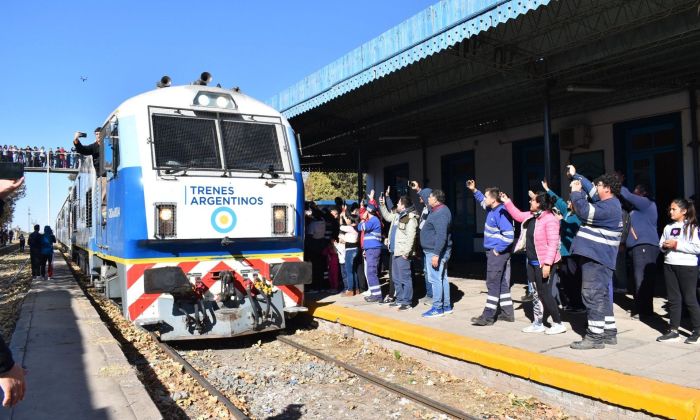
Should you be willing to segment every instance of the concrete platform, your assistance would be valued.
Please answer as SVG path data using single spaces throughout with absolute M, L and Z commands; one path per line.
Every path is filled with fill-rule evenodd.
M 50 281 L 35 281 L 23 304 L 20 317 L 11 341 L 11 346 L 15 360 L 27 368 L 27 392 L 24 400 L 12 410 L 0 409 L 0 419 L 100 419 L 161 419 L 160 413 L 137 377 L 137 373 L 127 361 L 118 343 L 112 336 L 75 281 L 64 260 L 59 254 L 54 254 L 54 279 Z
M 615 314 L 619 332 L 617 345 L 600 350 L 570 350 L 569 345 L 572 341 L 579 340 L 586 327 L 586 314 L 564 314 L 564 322 L 569 331 L 561 335 L 527 334 L 520 331 L 530 323 L 522 304 L 515 303 L 516 319 L 515 323 L 499 322 L 492 326 L 480 327 L 471 325 L 469 319 L 480 314 L 486 299 L 484 281 L 451 278 L 454 313 L 440 318 L 422 318 L 421 313 L 430 307 L 420 304 L 411 311 L 399 313 L 395 308 L 365 302 L 361 296 L 349 297 L 334 295 L 319 299 L 313 310 L 314 316 L 353 327 L 372 334 L 493 369 L 560 389 L 628 408 L 673 418 L 700 418 L 700 345 L 659 343 L 655 340 L 665 328 L 666 320 L 659 316 L 643 322 L 631 319 L 623 308 L 631 306 L 631 297 L 622 295 L 616 297 Z M 662 306 L 666 301 L 658 298 L 654 301 L 656 314 L 667 314 Z M 511 293 L 517 298 L 523 290 L 522 285 L 515 285 Z

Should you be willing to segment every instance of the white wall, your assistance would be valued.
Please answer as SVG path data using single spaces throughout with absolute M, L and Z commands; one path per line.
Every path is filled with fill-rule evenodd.
M 688 94 L 685 90 L 675 94 L 597 110 L 586 113 L 552 120 L 552 133 L 558 133 L 561 128 L 582 124 L 591 126 L 593 140 L 588 149 L 575 149 L 573 153 L 604 150 L 605 172 L 612 172 L 614 168 L 613 124 L 617 123 L 677 112 L 681 113 L 683 148 L 684 183 L 687 196 L 693 194 L 694 188 L 691 148 L 686 146 L 690 141 L 690 118 Z M 479 187 L 498 186 L 505 191 L 513 191 L 512 143 L 518 141 L 543 135 L 543 123 L 536 123 L 497 132 L 462 139 L 441 145 L 429 146 L 427 150 L 427 176 L 430 182 L 428 186 L 438 188 L 441 184 L 441 156 L 474 149 L 476 179 Z M 385 167 L 408 162 L 411 179 L 422 179 L 422 159 L 420 150 L 413 151 L 371 160 L 368 166 L 368 188 L 374 188 L 379 191 L 384 189 L 383 171 Z M 571 152 L 562 149 L 560 158 L 561 166 L 560 170 L 563 174 Z M 483 229 L 483 213 L 478 211 L 477 226 L 480 233 Z

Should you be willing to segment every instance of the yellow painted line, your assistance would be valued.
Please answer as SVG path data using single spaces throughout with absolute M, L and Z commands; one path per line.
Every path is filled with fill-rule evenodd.
M 158 263 L 178 262 L 201 261 L 208 261 L 234 259 L 262 259 L 285 258 L 298 258 L 303 259 L 303 253 L 289 253 L 267 254 L 240 254 L 221 256 L 197 256 L 187 257 L 163 258 L 126 259 L 98 252 L 94 252 L 81 246 L 75 246 L 87 252 L 91 255 L 94 255 L 105 260 L 111 261 L 122 264 L 135 264 Z
M 667 383 L 647 378 L 625 374 L 564 359 L 531 352 L 500 344 L 490 342 L 363 312 L 334 304 L 317 303 L 309 306 L 313 316 L 352 327 L 379 336 L 503 372 L 557 388 L 635 410 L 641 410 L 657 415 L 681 419 L 700 419 L 700 390 Z

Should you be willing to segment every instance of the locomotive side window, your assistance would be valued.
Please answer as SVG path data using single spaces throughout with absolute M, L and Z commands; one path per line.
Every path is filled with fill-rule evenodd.
M 116 177 L 119 164 L 119 145 L 118 122 L 115 117 L 102 129 L 102 136 L 103 140 L 101 146 L 102 146 L 101 157 L 103 158 L 102 165 L 102 173 L 107 175 L 109 180 Z
M 276 126 L 272 124 L 251 123 L 235 121 L 222 121 L 221 126 L 226 168 L 232 170 L 266 170 L 271 167 L 275 172 L 284 171 L 280 150 Z
M 216 125 L 214 120 L 167 116 L 163 115 L 153 115 L 152 119 L 153 129 L 153 143 L 155 155 L 155 168 L 174 169 L 221 169 L 220 154 L 217 146 Z

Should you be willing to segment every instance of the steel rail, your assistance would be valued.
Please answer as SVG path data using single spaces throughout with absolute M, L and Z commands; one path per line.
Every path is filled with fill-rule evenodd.
M 162 342 L 153 332 L 135 324 L 133 324 L 136 328 L 150 336 L 159 347 L 170 359 L 179 364 L 205 389 L 227 408 L 229 412 L 235 419 L 242 420 L 246 420 L 250 418 L 237 407 L 224 395 L 218 390 L 190 364 L 168 345 Z M 105 316 L 104 310 L 98 302 L 88 293 L 86 288 L 82 282 L 77 281 L 78 284 L 85 296 L 98 311 L 101 316 Z M 68 261 L 65 254 L 60 253 L 66 260 L 70 271 L 77 277 L 80 272 L 72 267 Z M 105 301 L 121 311 L 121 308 L 110 298 Z
M 322 360 L 335 364 L 367 381 L 386 389 L 394 393 L 412 400 L 429 408 L 460 419 L 478 420 L 479 418 L 458 409 L 436 401 L 396 384 L 388 382 L 380 378 L 362 370 L 297 342 L 286 337 L 278 336 L 277 340 L 314 356 Z
M 211 394 L 217 398 L 228 410 L 233 417 L 240 420 L 248 419 L 250 418 L 246 415 L 237 407 L 222 393 L 217 389 L 204 377 L 188 362 L 166 343 L 160 341 L 156 335 L 152 332 L 139 327 L 142 331 L 146 332 L 171 359 L 182 366 L 197 382 Z

